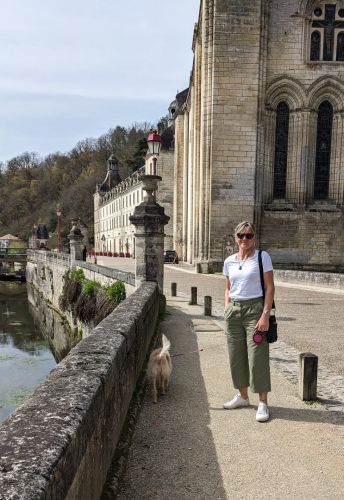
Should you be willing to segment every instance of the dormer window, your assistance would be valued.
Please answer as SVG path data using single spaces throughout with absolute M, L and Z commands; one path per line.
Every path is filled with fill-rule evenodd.
M 326 5 L 321 5 L 314 9 L 311 22 L 310 45 L 310 61 L 344 61 L 344 9 L 339 7 L 335 4 L 324 4 Z

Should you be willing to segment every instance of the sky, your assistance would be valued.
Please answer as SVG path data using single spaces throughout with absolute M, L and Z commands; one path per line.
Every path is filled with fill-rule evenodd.
M 200 0 L 125 0 L 1 0 L 0 11 L 1 20 L 0 41 L 0 161 L 4 162 L 26 151 L 35 152 L 42 156 L 58 151 L 67 153 L 78 141 L 88 137 L 98 137 L 117 125 L 128 126 L 136 122 L 156 122 L 166 114 L 170 103 L 178 92 L 188 87 L 193 55 L 192 48 L 193 27 L 198 17 Z

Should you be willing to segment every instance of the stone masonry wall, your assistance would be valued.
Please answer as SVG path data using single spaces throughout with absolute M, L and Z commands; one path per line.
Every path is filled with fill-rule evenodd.
M 164 207 L 165 213 L 170 219 L 165 228 L 164 250 L 169 250 L 173 249 L 173 192 L 172 188 L 174 180 L 174 149 L 169 150 L 161 150 L 157 163 L 157 175 L 161 176 L 163 180 L 159 183 L 159 187 L 157 193 L 157 202 Z
M 114 312 L 98 325 L 91 334 L 77 345 L 36 390 L 31 398 L 14 412 L 0 428 L 0 497 L 13 500 L 70 499 L 94 500 L 100 497 L 112 457 L 117 444 L 137 380 L 142 368 L 157 322 L 159 306 L 159 295 L 156 283 L 144 283 L 140 288 L 116 308 Z
M 214 16 L 214 66 L 213 70 L 212 121 L 213 132 L 212 139 L 212 159 L 211 196 L 210 259 L 223 260 L 222 247 L 239 220 L 253 220 L 255 191 L 255 172 L 257 141 L 257 124 L 259 73 L 261 52 L 261 27 L 262 1 L 256 0 L 248 3 L 240 0 L 216 0 Z
M 58 254 L 53 252 L 33 251 L 28 251 L 28 257 L 26 274 L 27 276 L 27 282 L 31 284 L 41 295 L 48 305 L 51 304 L 53 308 L 61 314 L 68 322 L 73 335 L 81 331 L 83 337 L 90 333 L 92 326 L 84 324 L 72 317 L 71 313 L 60 311 L 59 299 L 63 292 L 64 280 L 64 276 L 70 269 L 70 259 L 68 254 Z M 117 280 L 122 280 L 125 284 L 126 292 L 128 297 L 135 289 L 135 277 L 133 273 L 125 272 L 114 269 L 111 269 L 91 263 L 80 261 L 75 261 L 75 268 L 82 268 L 87 279 L 98 281 L 102 285 L 108 285 Z
M 183 219 L 184 197 L 183 187 L 184 179 L 184 161 L 185 155 L 184 136 L 185 132 L 184 123 L 184 116 L 181 114 L 175 118 L 175 138 L 174 136 L 175 143 L 174 166 L 173 193 L 174 198 L 173 205 L 173 249 L 175 249 L 181 258 L 183 254 Z
M 269 249 L 279 265 L 336 271 L 344 269 L 343 234 L 344 178 L 344 62 L 310 61 L 309 48 L 312 12 L 317 5 L 323 7 L 328 3 L 324 0 L 256 0 L 249 2 L 238 0 L 200 0 L 200 13 L 193 40 L 194 61 L 188 98 L 183 109 L 186 134 L 183 145 L 184 152 L 183 169 L 187 168 L 188 175 L 183 184 L 183 198 L 187 190 L 187 200 L 175 231 L 175 243 L 181 247 L 183 260 L 194 263 L 208 262 L 212 265 L 223 260 L 225 256 L 225 246 L 238 222 L 245 219 L 256 222 L 260 245 Z M 314 179 L 316 148 L 317 120 L 319 104 L 327 99 L 333 107 L 333 117 L 328 199 L 314 202 Z M 289 122 L 286 194 L 283 200 L 273 200 L 276 109 L 281 101 L 287 103 L 290 111 Z M 178 146 L 183 141 L 178 127 L 182 124 L 178 116 L 176 126 L 176 139 Z M 181 157 L 176 155 L 176 172 L 181 170 Z M 337 10 L 344 7 L 344 0 L 336 0 Z M 183 231 L 179 229 L 183 219 Z M 335 245 L 333 234 L 337 234 Z
M 271 255 L 275 265 L 292 269 L 307 269 L 344 272 L 344 240 L 340 235 L 344 234 L 344 219 L 342 209 L 331 212 L 321 212 L 300 210 L 292 212 L 271 211 L 264 214 L 262 226 L 261 247 L 268 250 Z
M 268 34 L 268 52 L 266 76 L 266 106 L 270 109 L 266 116 L 267 132 L 265 155 L 265 165 L 267 169 L 265 181 L 265 202 L 268 206 L 263 207 L 261 222 L 261 246 L 269 249 L 276 264 L 290 268 L 317 269 L 332 271 L 344 271 L 344 265 L 344 232 L 343 216 L 344 150 L 343 145 L 344 123 L 344 62 L 320 62 L 309 60 L 310 16 L 316 6 L 321 6 L 324 10 L 325 1 L 288 1 L 276 0 L 269 3 Z M 329 182 L 329 198 L 320 203 L 313 201 L 317 117 L 318 105 L 325 100 L 330 100 L 334 110 L 332 133 L 330 177 Z M 272 202 L 272 187 L 276 110 L 277 103 L 284 100 L 290 108 L 290 118 L 288 144 L 287 188 L 286 199 Z M 335 2 L 338 8 L 344 8 L 343 0 Z

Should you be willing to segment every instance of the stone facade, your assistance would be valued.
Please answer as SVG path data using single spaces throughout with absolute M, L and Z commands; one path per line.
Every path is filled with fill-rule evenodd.
M 95 252 L 109 252 L 124 256 L 135 257 L 135 239 L 134 235 L 135 229 L 130 221 L 130 217 L 134 212 L 135 207 L 143 201 L 144 196 L 140 175 L 145 173 L 150 174 L 152 170 L 152 157 L 147 155 L 145 165 L 123 181 L 118 180 L 112 184 L 108 183 L 98 186 L 94 198 Z M 158 157 L 157 170 L 162 179 L 157 192 L 157 201 L 164 206 L 166 214 L 173 219 L 173 196 L 172 192 L 174 165 L 174 155 L 172 149 L 163 149 Z M 172 220 L 165 228 L 165 249 L 172 249 L 173 240 L 172 233 Z M 109 176 L 110 164 L 105 181 Z
M 219 267 L 232 247 L 232 235 L 235 225 L 242 220 L 253 220 L 257 226 L 259 245 L 270 250 L 276 266 L 344 271 L 344 239 L 343 222 L 344 200 L 344 47 L 344 4 L 342 0 L 335 2 L 307 0 L 254 0 L 250 2 L 239 0 L 202 0 L 193 40 L 194 61 L 187 97 L 173 116 L 175 125 L 174 246 L 181 258 L 192 263 L 212 262 Z

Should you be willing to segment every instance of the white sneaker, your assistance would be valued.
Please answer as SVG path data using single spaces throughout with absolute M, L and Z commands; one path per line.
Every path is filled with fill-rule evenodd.
M 224 403 L 223 406 L 224 409 L 235 409 L 241 407 L 245 407 L 249 406 L 249 398 L 245 399 L 239 393 L 231 400 L 227 402 Z
M 269 418 L 269 410 L 267 404 L 266 404 L 263 402 L 259 402 L 259 403 L 256 415 L 256 420 L 259 422 L 266 422 Z

